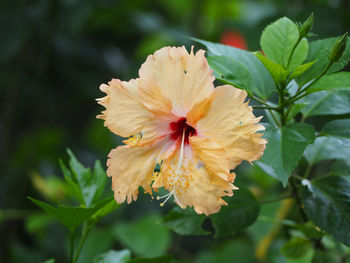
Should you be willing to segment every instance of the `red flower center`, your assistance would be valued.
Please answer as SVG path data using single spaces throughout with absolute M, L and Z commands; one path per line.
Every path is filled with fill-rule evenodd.
M 184 144 L 189 144 L 189 137 L 197 134 L 196 130 L 191 126 L 186 123 L 186 118 L 180 118 L 179 120 L 175 122 L 171 122 L 169 126 L 172 131 L 170 138 L 175 141 L 182 138 L 182 137 L 184 133 Z

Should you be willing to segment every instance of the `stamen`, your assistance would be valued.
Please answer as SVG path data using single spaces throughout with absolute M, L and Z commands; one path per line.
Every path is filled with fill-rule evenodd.
M 180 169 L 183 161 L 184 144 L 185 133 L 185 129 L 183 129 L 182 139 L 181 144 L 180 152 L 180 156 L 177 168 L 177 172 L 179 172 Z
M 174 193 L 175 187 L 168 195 L 168 197 L 164 200 L 166 201 L 163 201 L 160 205 L 162 208 L 164 205 Z

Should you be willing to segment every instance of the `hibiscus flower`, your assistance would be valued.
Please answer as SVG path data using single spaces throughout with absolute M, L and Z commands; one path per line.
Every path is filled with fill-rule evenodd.
M 101 84 L 100 89 L 107 95 L 97 101 L 106 108 L 98 118 L 104 119 L 104 124 L 115 134 L 130 138 L 124 141 L 126 145 L 117 147 L 109 153 L 107 175 L 112 178 L 112 187 L 117 203 L 136 201 L 140 185 L 149 194 L 163 187 L 169 192 L 164 196 L 158 196 L 157 199 L 164 199 L 161 206 L 171 197 L 182 208 L 192 206 L 197 213 L 207 215 L 218 212 L 222 206 L 227 204 L 221 197 L 233 195 L 233 190 L 239 189 L 233 185 L 235 174 L 230 171 L 244 160 L 251 162 L 260 158 L 265 148 L 266 141 L 261 137 L 264 127 L 258 123 L 261 117 L 257 118 L 252 114 L 252 109 L 245 100 L 247 96 L 246 92 L 229 85 L 220 86 L 214 89 L 214 78 L 202 50 L 188 53 L 185 47 L 164 47 L 148 57 L 139 70 L 139 78 L 127 82 L 114 79 L 107 84 Z M 155 172 L 156 165 L 161 169 Z

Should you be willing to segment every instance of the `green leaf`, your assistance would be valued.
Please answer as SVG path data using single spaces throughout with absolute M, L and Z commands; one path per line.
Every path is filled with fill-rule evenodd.
M 243 68 L 240 72 L 244 72 L 248 71 L 249 75 L 249 80 L 252 84 L 248 91 L 253 91 L 256 95 L 264 100 L 268 99 L 272 93 L 276 91 L 275 84 L 271 76 L 264 66 L 255 55 L 250 52 L 224 45 L 198 39 L 192 38 L 195 41 L 202 44 L 207 47 L 208 51 L 209 57 L 224 57 L 228 58 L 224 60 L 220 63 L 225 63 L 228 61 L 234 60 L 235 66 L 236 71 L 239 65 Z M 241 76 L 236 75 L 236 72 L 231 72 L 235 79 L 241 79 L 246 77 L 245 75 Z M 212 65 L 210 61 L 209 63 L 210 67 L 217 68 L 220 61 L 216 61 L 216 65 Z M 222 65 L 223 69 L 228 66 Z
M 128 261 L 127 263 L 170 263 L 172 259 L 172 256 L 168 255 L 165 256 L 164 256 L 153 258 L 135 258 Z
M 338 262 L 336 258 L 332 255 L 331 255 L 329 251 L 317 250 L 316 251 L 312 259 L 312 262 L 310 263 L 334 263 Z
M 302 156 L 307 145 L 313 143 L 315 139 L 314 129 L 311 125 L 303 123 L 293 123 L 282 127 L 275 127 L 267 126 L 267 128 L 264 136 L 268 142 L 264 154 L 261 159 L 262 162 L 273 168 L 284 186 L 286 186 L 287 183 L 292 171 Z
M 294 104 L 291 109 L 289 113 L 287 121 L 288 123 L 290 122 L 294 122 L 294 117 L 300 112 L 301 112 L 302 109 L 306 107 L 306 104 L 304 103 L 296 103 L 298 104 Z
M 89 207 L 97 201 L 101 196 L 104 190 L 107 178 L 107 177 L 99 161 L 96 161 L 94 167 L 93 172 L 91 172 L 91 169 L 83 166 L 76 158 L 72 152 L 68 149 L 67 151 L 70 157 L 69 166 L 70 164 L 71 171 L 69 171 L 65 165 L 61 161 L 61 168 L 64 174 L 65 178 L 78 200 L 83 201 L 82 203 Z
M 110 250 L 95 257 L 93 263 L 127 263 L 131 258 L 131 254 L 129 250 L 125 249 L 118 251 L 114 250 Z
M 288 64 L 289 58 L 293 49 L 299 38 L 299 31 L 295 23 L 289 19 L 285 17 L 279 19 L 273 23 L 267 26 L 264 30 L 261 37 L 260 44 L 265 55 L 270 59 L 278 64 L 282 65 L 284 69 L 288 69 L 289 72 L 297 68 L 306 59 L 308 52 L 308 42 L 304 37 L 299 43 L 293 54 L 289 66 Z
M 182 209 L 178 207 L 173 208 L 165 217 L 163 221 L 164 225 L 181 235 L 208 235 L 209 233 L 202 228 L 202 224 L 206 217 L 205 215 L 199 215 L 194 212 L 192 208 Z
M 51 258 L 52 259 L 49 259 L 41 263 L 55 263 L 55 259 Z
M 212 222 L 215 229 L 215 237 L 220 238 L 229 236 L 241 231 L 249 226 L 255 222 L 259 214 L 260 210 L 260 206 L 253 194 L 247 189 L 240 187 L 240 189 L 234 192 L 234 196 L 229 198 L 225 198 L 225 200 L 228 204 L 228 206 L 223 206 L 219 213 L 210 216 Z
M 328 74 L 324 76 L 316 82 L 316 83 L 306 90 L 307 93 L 312 93 L 325 90 L 333 90 L 331 91 L 338 90 L 350 90 L 350 72 L 336 72 L 338 73 Z
M 159 215 L 155 214 L 151 214 L 146 216 L 135 222 L 129 223 L 120 223 L 116 225 L 113 229 L 113 234 L 116 239 L 122 244 L 126 247 L 131 249 L 135 253 L 141 256 L 152 257 L 159 256 L 165 253 L 168 248 L 170 244 L 170 234 L 168 229 L 161 223 L 162 219 Z
M 99 202 L 94 206 L 90 208 L 80 207 L 70 207 L 61 205 L 56 208 L 44 202 L 35 199 L 30 197 L 28 197 L 30 200 L 40 207 L 49 214 L 53 216 L 68 228 L 72 232 L 78 227 L 85 221 L 91 218 L 91 216 L 111 200 L 111 198 L 107 198 Z
M 304 186 L 302 189 L 302 200 L 308 217 L 321 229 L 332 235 L 337 239 L 349 246 L 350 244 L 350 181 L 347 177 L 337 176 L 327 176 L 311 181 L 305 180 L 301 181 Z
M 297 67 L 292 73 L 289 78 L 292 79 L 293 79 L 299 76 L 308 70 L 316 61 L 317 60 L 313 61 L 312 61 L 305 64 L 303 64 Z
M 281 251 L 287 258 L 296 259 L 305 256 L 312 246 L 311 242 L 307 239 L 299 237 L 296 237 L 287 242 L 281 249 Z
M 302 111 L 303 117 L 306 118 L 313 116 L 326 115 L 331 115 L 350 114 L 350 91 L 321 91 L 308 95 L 298 102 L 308 104 Z
M 85 201 L 81 190 L 78 184 L 73 180 L 71 172 L 69 170 L 62 160 L 60 158 L 59 162 L 61 169 L 62 172 L 67 183 L 68 193 L 73 197 L 77 199 L 80 204 L 85 204 Z
M 315 142 L 306 149 L 305 153 L 305 157 L 311 166 L 319 162 L 324 160 L 339 159 L 347 159 L 350 155 L 350 139 L 342 139 L 330 136 L 320 137 L 316 138 Z
M 93 214 L 92 219 L 97 220 L 107 215 L 117 209 L 120 205 L 119 203 L 118 205 L 112 196 L 109 202 L 108 202 Z
M 276 83 L 280 83 L 286 80 L 288 73 L 283 67 L 283 66 L 274 62 L 267 57 L 261 54 L 262 53 L 257 53 L 256 55 L 259 59 L 262 62 L 273 78 L 275 82 Z
M 329 58 L 328 57 L 337 39 L 336 37 L 332 38 L 329 38 L 310 42 L 309 47 L 309 53 L 307 58 L 305 62 L 309 62 L 317 60 L 307 71 L 298 78 L 298 83 L 304 84 L 317 77 L 324 71 L 327 66 L 329 62 Z M 345 67 L 348 63 L 350 59 L 350 42 L 349 40 L 347 46 L 342 56 L 339 61 L 335 62 L 328 71 L 328 73 L 333 73 L 338 71 Z
M 343 119 L 339 120 L 335 120 L 330 122 L 326 124 L 322 130 L 322 134 L 333 136 L 337 137 L 350 139 L 350 119 Z

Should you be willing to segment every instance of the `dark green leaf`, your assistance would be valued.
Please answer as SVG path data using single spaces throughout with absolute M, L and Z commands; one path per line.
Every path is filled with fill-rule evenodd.
M 336 42 L 337 38 L 329 38 L 310 42 L 309 47 L 309 53 L 306 62 L 309 62 L 317 60 L 317 62 L 308 70 L 297 79 L 300 84 L 304 84 L 320 75 L 324 70 L 327 66 L 329 62 L 329 58 L 328 57 L 335 42 Z M 338 71 L 345 67 L 348 63 L 350 59 L 350 44 L 348 40 L 347 47 L 340 60 L 334 63 L 329 70 L 328 73 L 333 73 Z
M 324 115 L 335 115 L 346 114 L 350 113 L 350 91 L 321 91 L 309 95 L 298 102 L 307 104 L 308 105 L 304 108 L 302 110 L 303 117 L 306 118 L 313 116 Z
M 228 236 L 236 233 L 246 228 L 255 222 L 259 214 L 260 210 L 260 206 L 253 194 L 247 189 L 240 187 L 240 189 L 234 192 L 234 196 L 224 200 L 228 203 L 228 206 L 223 206 L 219 213 L 210 216 L 212 222 L 215 229 L 215 237 L 220 238 Z
M 125 249 L 123 250 L 118 251 L 114 250 L 110 250 L 95 257 L 93 263 L 124 263 L 128 262 L 131 258 L 131 254 L 129 250 Z
M 316 251 L 312 259 L 312 262 L 310 263 L 335 263 L 339 261 L 328 251 L 316 250 Z
M 297 68 L 306 59 L 308 52 L 308 41 L 304 38 L 302 39 L 295 50 L 290 61 L 289 66 L 288 64 L 290 56 L 294 46 L 297 42 L 299 37 L 299 31 L 295 23 L 289 19 L 285 17 L 279 19 L 273 23 L 267 26 L 264 30 L 261 37 L 260 44 L 265 55 L 270 59 L 278 64 L 282 65 L 284 68 L 289 70 L 289 72 Z
M 350 139 L 344 139 L 328 136 L 319 137 L 314 141 L 316 142 L 308 147 L 305 152 L 305 156 L 310 165 L 312 165 L 324 160 L 339 159 L 347 159 L 350 155 Z
M 53 216 L 63 224 L 71 231 L 74 231 L 78 227 L 85 221 L 91 218 L 91 216 L 111 200 L 111 198 L 107 198 L 99 202 L 94 206 L 90 208 L 80 207 L 74 207 L 62 206 L 54 207 L 44 202 L 35 199 L 28 196 L 29 199 L 44 210 L 49 214 Z
M 135 258 L 128 261 L 127 263 L 170 263 L 172 259 L 172 256 L 168 255 L 165 256 L 164 256 L 153 258 Z
M 308 144 L 314 143 L 315 137 L 313 126 L 303 123 L 294 123 L 281 127 L 275 127 L 275 128 L 268 126 L 264 136 L 267 139 L 268 143 L 261 161 L 273 168 L 284 186 L 286 186 L 287 183 L 292 171 L 302 156 L 304 151 Z
M 161 223 L 162 219 L 159 215 L 155 214 L 151 214 L 135 222 L 129 223 L 120 223 L 116 225 L 113 229 L 113 234 L 117 240 L 126 247 L 131 249 L 135 253 L 141 256 L 152 257 L 159 256 L 165 253 L 168 248 L 170 244 L 170 234 L 168 229 Z
M 321 229 L 332 235 L 337 239 L 349 246 L 350 244 L 350 181 L 347 177 L 337 176 L 327 176 L 311 181 L 305 180 L 301 181 L 304 186 L 302 189 L 302 201 L 305 207 L 305 210 L 309 218 Z
M 190 208 L 184 209 L 178 208 L 180 207 L 176 207 L 170 211 L 165 217 L 163 222 L 167 227 L 171 229 L 175 232 L 181 235 L 205 235 L 210 234 L 202 228 L 202 224 L 206 217 L 205 215 L 199 215 Z
M 305 256 L 312 246 L 311 247 L 311 242 L 307 239 L 304 238 L 296 237 L 287 242 L 281 249 L 281 251 L 287 258 L 296 259 Z
M 328 74 L 324 76 L 316 82 L 316 83 L 306 90 L 307 93 L 312 93 L 324 90 L 350 90 L 350 72 L 336 72 L 338 73 Z
M 350 139 L 350 119 L 342 119 L 340 120 L 335 120 L 330 122 L 326 124 L 322 130 L 322 134 L 330 135 L 336 137 L 345 138 Z
M 192 39 L 195 41 L 202 44 L 207 47 L 208 51 L 209 57 L 228 57 L 225 61 L 236 60 L 235 67 L 238 67 L 239 64 L 246 69 L 241 71 L 242 72 L 248 71 L 250 80 L 253 85 L 252 87 L 249 87 L 257 96 L 265 100 L 267 100 L 272 93 L 276 91 L 275 84 L 271 76 L 264 66 L 255 55 L 250 52 L 224 45 L 198 39 Z M 234 78 L 242 78 L 233 74 Z M 212 65 L 209 63 L 211 67 Z

